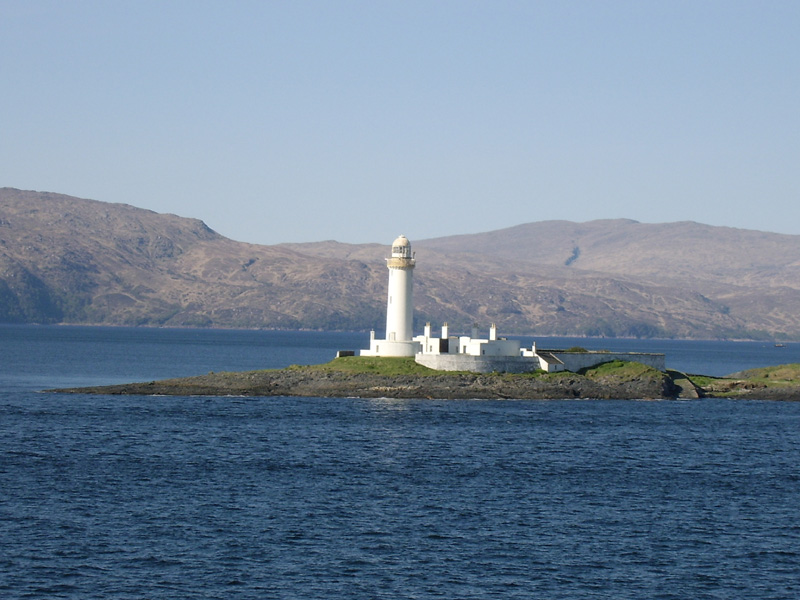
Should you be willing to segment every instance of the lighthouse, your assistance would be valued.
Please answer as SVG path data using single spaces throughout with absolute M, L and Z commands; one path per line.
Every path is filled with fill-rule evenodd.
M 446 322 L 441 327 L 441 336 L 433 335 L 431 323 L 425 324 L 422 335 L 413 336 L 413 276 L 416 260 L 409 241 L 403 234 L 392 243 L 390 256 L 385 260 L 389 272 L 385 338 L 379 340 L 373 330 L 370 334 L 369 348 L 360 350 L 360 356 L 375 357 L 414 357 L 416 363 L 435 370 L 454 371 L 527 373 L 539 369 L 549 371 L 578 370 L 612 360 L 624 360 L 642 363 L 664 371 L 664 354 L 590 352 L 584 351 L 580 353 L 552 350 L 538 354 L 535 342 L 530 349 L 522 348 L 519 340 L 498 336 L 497 326 L 492 322 L 487 337 L 478 338 L 477 327 L 473 327 L 472 335 L 452 335 Z M 342 356 L 354 355 L 354 351 L 347 351 Z
M 392 244 L 390 257 L 386 261 L 389 272 L 385 339 L 376 339 L 374 331 L 370 335 L 370 348 L 359 351 L 361 356 L 414 356 L 423 349 L 420 341 L 413 339 L 413 272 L 416 261 L 409 240 L 401 234 Z
M 415 266 L 415 259 L 411 251 L 410 243 L 405 236 L 401 235 L 392 244 L 391 257 L 386 259 L 389 272 L 386 329 L 386 340 L 391 341 L 410 341 L 413 336 L 413 270 Z

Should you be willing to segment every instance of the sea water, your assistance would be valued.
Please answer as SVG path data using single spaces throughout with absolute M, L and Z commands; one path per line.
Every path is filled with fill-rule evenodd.
M 632 598 L 800 598 L 800 403 L 721 400 L 677 401 L 466 401 L 293 398 L 229 398 L 69 396 L 38 391 L 66 385 L 89 385 L 327 361 L 339 350 L 366 346 L 366 334 L 331 333 L 0 326 L 0 597 L 5 598 Z M 618 343 L 643 351 L 667 351 L 667 365 L 686 359 L 684 370 L 720 374 L 766 363 L 798 362 L 798 345 L 707 342 L 625 342 Z M 617 340 L 554 340 L 539 346 L 592 345 L 614 350 Z

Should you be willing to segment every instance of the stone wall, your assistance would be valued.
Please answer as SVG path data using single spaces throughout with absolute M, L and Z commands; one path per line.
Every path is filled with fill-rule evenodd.
M 506 356 L 477 356 L 462 354 L 417 354 L 415 358 L 416 362 L 432 369 L 446 371 L 463 371 L 483 373 L 499 372 L 518 373 L 530 372 L 543 367 L 538 357 Z M 616 360 L 642 363 L 665 372 L 665 354 L 635 353 L 582 352 L 546 351 L 557 358 L 563 363 L 563 368 L 554 369 L 576 372 L 581 369 Z
M 519 373 L 531 372 L 539 368 L 539 360 L 535 357 L 509 356 L 477 356 L 462 354 L 417 354 L 415 359 L 417 363 L 436 370 L 449 371 L 464 371 L 484 373 L 498 372 Z

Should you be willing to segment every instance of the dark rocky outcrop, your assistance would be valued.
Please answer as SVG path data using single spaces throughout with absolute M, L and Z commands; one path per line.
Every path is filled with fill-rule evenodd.
M 521 375 L 450 373 L 427 375 L 384 375 L 369 373 L 352 373 L 308 367 L 292 367 L 288 369 L 234 373 L 214 373 L 202 376 L 147 382 L 96 387 L 54 390 L 63 393 L 82 393 L 144 395 L 214 396 L 283 396 L 391 398 L 484 399 L 561 399 L 565 398 L 642 399 L 673 398 L 678 394 L 669 375 L 655 371 L 634 379 L 616 378 L 612 377 L 593 379 L 585 375 L 567 373 L 533 376 Z

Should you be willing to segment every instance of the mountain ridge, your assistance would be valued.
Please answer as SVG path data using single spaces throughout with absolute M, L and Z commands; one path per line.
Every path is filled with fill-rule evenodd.
M 688 221 L 650 225 L 623 218 L 585 222 L 541 221 L 483 233 L 411 241 L 419 259 L 415 275 L 415 327 L 448 321 L 452 330 L 466 330 L 474 323 L 496 323 L 501 332 L 546 335 L 595 335 L 644 337 L 800 339 L 800 236 L 716 227 Z M 203 221 L 133 207 L 51 193 L 0 188 L 0 322 L 28 322 L 125 325 L 382 330 L 386 288 L 385 259 L 389 243 L 351 244 L 333 241 L 264 246 L 233 241 L 211 230 Z

